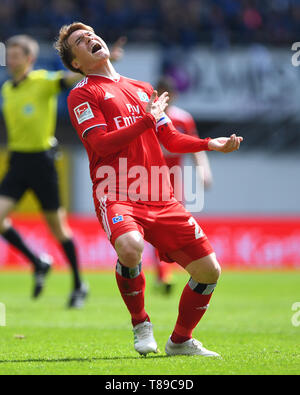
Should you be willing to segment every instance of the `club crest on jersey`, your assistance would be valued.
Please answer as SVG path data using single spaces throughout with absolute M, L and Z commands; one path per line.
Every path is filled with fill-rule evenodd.
M 118 215 L 112 218 L 113 225 L 114 224 L 116 224 L 124 220 L 123 216 L 122 215 Z
M 85 121 L 94 117 L 94 115 L 90 106 L 88 102 L 85 102 L 74 108 L 74 112 L 79 125 Z
M 149 99 L 147 93 L 142 91 L 138 91 L 137 93 L 139 97 L 139 99 L 143 102 L 149 102 Z

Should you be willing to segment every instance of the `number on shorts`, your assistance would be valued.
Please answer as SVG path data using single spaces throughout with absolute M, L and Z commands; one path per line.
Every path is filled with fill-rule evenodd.
M 191 217 L 188 221 L 191 226 L 195 226 L 195 239 L 198 239 L 204 236 L 204 232 L 203 231 L 199 225 L 193 217 Z

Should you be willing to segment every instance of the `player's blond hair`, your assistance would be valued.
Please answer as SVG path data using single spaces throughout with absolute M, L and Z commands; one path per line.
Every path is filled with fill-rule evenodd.
M 27 35 L 17 35 L 10 37 L 6 42 L 6 46 L 7 48 L 15 46 L 21 47 L 25 54 L 28 55 L 32 56 L 34 62 L 37 58 L 39 53 L 39 45 L 37 41 L 31 37 Z
M 83 74 L 80 70 L 73 67 L 72 64 L 74 57 L 71 47 L 68 42 L 68 39 L 73 32 L 77 30 L 86 30 L 94 33 L 94 29 L 91 27 L 80 22 L 75 22 L 69 25 L 65 25 L 60 29 L 58 38 L 54 45 L 54 46 L 58 52 L 61 59 L 64 65 L 69 69 L 74 72 L 79 72 Z

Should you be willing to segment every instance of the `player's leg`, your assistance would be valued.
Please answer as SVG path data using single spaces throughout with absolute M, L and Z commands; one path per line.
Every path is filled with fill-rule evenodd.
M 167 204 L 164 209 L 157 218 L 155 225 L 149 237 L 153 238 L 153 243 L 167 260 L 176 262 L 184 268 L 191 276 L 189 281 L 182 293 L 180 301 L 178 318 L 173 333 L 166 346 L 166 352 L 173 355 L 177 354 L 216 355 L 216 353 L 210 352 L 204 349 L 197 341 L 192 338 L 192 332 L 203 316 L 207 308 L 221 271 L 212 247 L 209 242 L 205 234 L 196 220 L 182 205 L 174 200 Z
M 69 302 L 69 307 L 75 307 L 79 308 L 83 306 L 84 300 L 86 299 L 88 292 L 88 288 L 86 284 L 82 281 L 78 260 L 78 256 L 73 238 L 72 232 L 68 224 L 66 212 L 64 208 L 61 207 L 56 210 L 50 211 L 44 211 L 44 215 L 47 223 L 52 233 L 57 240 L 61 246 L 67 259 L 69 265 L 71 269 L 73 280 L 73 290 Z
M 141 355 L 146 355 L 151 352 L 158 352 L 157 344 L 154 338 L 152 326 L 149 316 L 145 310 L 144 300 L 145 284 L 145 276 L 142 270 L 142 255 L 144 247 L 144 242 L 142 234 L 137 230 L 124 233 L 115 239 L 114 246 L 118 256 L 118 260 L 116 268 L 116 278 L 119 290 L 130 314 L 133 327 L 135 348 Z
M 142 255 L 144 247 L 144 227 L 142 227 L 140 219 L 147 217 L 147 210 L 142 206 L 131 203 L 123 203 L 109 202 L 106 196 L 99 198 L 94 196 L 95 201 L 100 203 L 96 207 L 97 216 L 118 256 L 115 275 L 120 294 L 130 314 L 133 327 L 134 339 L 134 349 L 142 355 L 146 355 L 151 352 L 158 352 L 157 345 L 153 335 L 153 330 L 149 316 L 145 310 L 144 298 L 145 286 L 145 276 L 142 269 Z
M 200 321 L 207 310 L 214 290 L 221 273 L 221 269 L 214 252 L 186 264 L 186 260 L 181 260 L 181 254 L 177 252 L 173 257 L 191 275 L 190 279 L 183 291 L 180 299 L 178 316 L 176 324 L 172 334 L 166 346 L 166 352 L 170 355 L 179 355 L 177 354 L 190 355 L 219 356 L 213 351 L 206 350 L 201 343 L 192 338 L 193 331 Z M 199 246 L 188 247 L 185 250 L 185 255 L 197 254 L 197 247 L 201 257 L 203 255 L 202 246 L 199 242 Z M 195 249 L 194 253 L 191 249 Z
M 143 237 L 139 231 L 130 231 L 118 237 L 114 244 L 118 256 L 118 260 L 116 268 L 116 280 L 123 299 L 130 313 L 132 324 L 134 326 L 150 319 L 148 315 L 145 311 L 144 304 L 145 277 L 142 268 L 142 255 L 144 247 L 144 242 Z

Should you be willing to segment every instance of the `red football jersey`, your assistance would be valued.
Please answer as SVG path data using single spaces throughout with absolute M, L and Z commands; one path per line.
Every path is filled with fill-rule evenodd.
M 71 121 L 87 151 L 90 163 L 90 173 L 93 184 L 93 195 L 97 207 L 101 198 L 109 191 L 108 199 L 120 201 L 137 200 L 151 204 L 161 204 L 165 199 L 167 190 L 170 199 L 173 193 L 166 164 L 158 139 L 155 126 L 146 131 L 118 152 L 102 157 L 92 149 L 84 137 L 92 128 L 99 126 L 90 133 L 103 133 L 103 129 L 108 133 L 133 124 L 145 115 L 145 109 L 153 90 L 150 84 L 119 76 L 117 80 L 98 75 L 88 75 L 71 91 L 68 100 L 68 105 Z M 166 169 L 163 175 L 155 178 L 159 180 L 158 185 L 152 175 L 152 169 L 160 169 L 164 165 Z M 111 175 L 109 188 L 103 189 Z M 115 182 L 112 178 L 116 175 Z
M 189 136 L 198 137 L 196 125 L 194 120 L 191 114 L 184 110 L 174 105 L 170 105 L 167 109 L 166 112 L 168 116 L 172 122 L 175 128 L 180 132 Z M 173 166 L 181 166 L 181 161 L 182 155 L 174 154 L 171 153 L 164 148 L 163 147 L 163 151 L 166 161 L 167 165 L 171 168 Z

